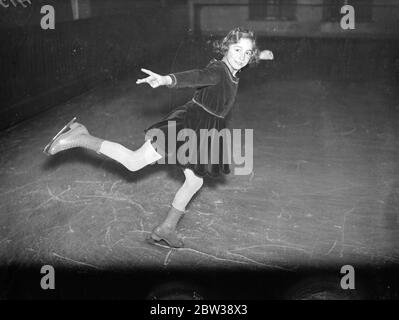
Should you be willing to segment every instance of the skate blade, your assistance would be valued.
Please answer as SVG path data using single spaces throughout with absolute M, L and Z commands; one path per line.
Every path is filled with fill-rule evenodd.
M 166 247 L 167 245 L 166 243 L 162 244 L 161 241 L 156 241 L 158 240 L 153 239 L 151 235 L 150 235 L 146 237 L 145 238 L 145 242 L 152 245 L 158 245 L 156 246 Z
M 52 144 L 61 134 L 65 133 L 76 120 L 76 117 L 75 117 L 65 125 L 52 139 L 45 147 L 43 151 L 46 155 L 51 155 L 49 152 L 49 150 Z
M 177 246 L 177 247 L 172 245 L 166 240 L 157 236 L 155 240 L 152 235 L 148 235 L 145 239 L 145 243 L 146 242 L 149 244 L 159 246 L 164 248 L 175 249 L 179 249 L 185 247 L 183 246 Z
M 170 249 L 179 249 L 175 247 L 169 245 L 168 242 L 163 239 L 157 240 L 156 240 L 150 235 L 145 238 L 145 242 L 149 244 L 165 248 Z

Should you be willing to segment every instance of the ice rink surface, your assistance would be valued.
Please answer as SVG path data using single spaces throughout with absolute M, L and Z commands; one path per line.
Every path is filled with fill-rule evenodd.
M 154 89 L 136 85 L 134 76 L 107 83 L 33 118 L 0 133 L 0 264 L 6 276 L 20 269 L 39 270 L 42 265 L 97 274 L 114 270 L 124 270 L 131 273 L 137 270 L 149 270 L 159 275 L 181 270 L 188 272 L 284 272 L 288 274 L 305 269 L 331 268 L 338 271 L 345 264 L 376 271 L 398 266 L 399 260 L 399 139 L 399 105 L 396 87 L 383 81 L 343 82 L 308 79 L 269 79 L 263 72 L 247 70 L 242 76 L 231 127 L 254 130 L 254 166 L 252 174 L 245 176 L 230 175 L 218 180 L 206 180 L 203 188 L 191 203 L 179 229 L 186 248 L 175 249 L 147 244 L 144 239 L 163 218 L 184 178 L 181 170 L 175 166 L 151 165 L 139 172 L 130 172 L 116 162 L 89 151 L 74 149 L 49 158 L 41 152 L 44 146 L 74 115 L 96 136 L 123 144 L 126 148 L 137 149 L 144 141 L 143 130 L 178 105 L 176 101 L 180 93 L 169 89 Z M 15 289 L 24 287 L 22 282 L 8 276 L 2 279 L 13 295 L 29 297 L 29 290 Z M 157 71 L 155 62 L 150 68 Z

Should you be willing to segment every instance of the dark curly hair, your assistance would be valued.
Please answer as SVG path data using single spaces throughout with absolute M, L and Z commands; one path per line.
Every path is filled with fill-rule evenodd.
M 245 29 L 241 27 L 236 27 L 229 32 L 222 40 L 217 40 L 213 42 L 213 45 L 215 52 L 223 56 L 225 55 L 228 50 L 230 45 L 233 44 L 238 43 L 240 39 L 244 38 L 252 40 L 253 44 L 253 53 L 249 61 L 249 64 L 258 63 L 259 61 L 259 50 L 256 43 L 256 39 L 255 34 L 253 31 Z

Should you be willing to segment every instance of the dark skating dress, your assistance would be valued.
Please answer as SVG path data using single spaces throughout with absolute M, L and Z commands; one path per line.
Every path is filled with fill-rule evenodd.
M 222 61 L 214 59 L 203 69 L 197 69 L 171 74 L 172 82 L 169 88 L 196 88 L 193 99 L 182 106 L 176 108 L 160 121 L 152 125 L 145 130 L 146 140 L 150 139 L 157 152 L 165 156 L 158 163 L 176 164 L 184 168 L 190 168 L 198 176 L 203 177 L 207 176 L 216 177 L 230 172 L 232 141 L 232 136 L 226 127 L 226 117 L 232 109 L 237 92 L 239 79 L 232 74 L 226 64 Z M 155 133 L 162 131 L 164 138 Z

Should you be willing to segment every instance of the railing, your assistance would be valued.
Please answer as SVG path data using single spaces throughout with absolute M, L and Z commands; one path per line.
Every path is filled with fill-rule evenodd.
M 73 86 L 75 95 L 94 85 L 96 81 L 113 76 L 139 63 L 150 54 L 160 52 L 163 47 L 173 44 L 173 34 L 169 33 L 169 21 L 168 8 L 141 8 L 127 14 L 102 17 L 57 23 L 55 30 L 44 31 L 38 26 L 12 28 L 0 30 L 0 75 L 1 79 L 0 94 L 0 114 L 1 120 L 0 127 L 5 127 L 2 123 L 6 121 L 8 125 L 20 120 L 20 114 L 24 113 L 24 118 L 71 97 L 67 93 L 68 87 Z M 34 100 L 47 95 L 52 97 L 40 100 L 39 106 L 34 107 Z
M 317 3 L 311 1 L 305 2 L 299 2 L 296 0 L 248 0 L 248 3 L 233 3 L 229 2 L 223 3 L 223 1 L 213 2 L 189 0 L 190 22 L 190 28 L 194 34 L 200 34 L 202 30 L 201 25 L 201 17 L 203 9 L 208 8 L 248 8 L 248 21 L 296 21 L 296 10 L 300 8 L 302 10 L 307 8 L 312 9 L 319 8 L 322 12 L 322 18 L 319 23 L 328 22 L 338 22 L 342 15 L 339 10 L 343 5 L 348 4 L 354 6 L 356 13 L 356 22 L 373 22 L 372 12 L 374 8 L 384 9 L 390 11 L 395 9 L 399 11 L 399 1 L 395 4 L 390 2 L 367 0 L 324 0 L 323 2 Z

